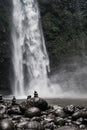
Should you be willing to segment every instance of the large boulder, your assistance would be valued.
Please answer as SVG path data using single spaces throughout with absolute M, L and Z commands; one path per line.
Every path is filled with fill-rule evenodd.
M 83 110 L 85 109 L 78 111 L 73 114 L 72 117 L 73 120 L 76 120 L 81 117 L 83 118 L 87 118 L 87 110 Z
M 35 121 L 31 121 L 26 125 L 26 129 L 29 130 L 44 130 L 43 124 L 42 126 L 39 122 Z
M 12 122 L 9 120 L 5 119 L 1 121 L 0 122 L 0 130 L 14 130 L 14 126 Z
M 25 116 L 30 118 L 35 117 L 37 117 L 41 115 L 41 112 L 39 108 L 35 107 L 30 107 L 32 108 L 28 108 L 25 112 Z
M 65 112 L 64 112 L 62 107 L 57 107 L 57 108 L 54 112 L 55 116 L 62 117 L 66 117 L 67 116 Z
M 46 102 L 47 101 L 38 97 L 35 98 L 30 98 L 32 99 L 28 100 L 27 104 L 28 102 L 28 106 L 31 106 L 29 105 L 36 107 L 37 107 L 41 110 L 43 111 L 48 109 L 48 103 Z
M 42 111 L 44 111 L 48 109 L 48 103 L 46 102 L 47 101 L 38 97 L 33 97 L 35 98 L 31 98 L 26 101 L 22 102 L 19 106 L 20 106 L 20 110 L 21 110 L 23 114 L 25 112 L 27 108 L 36 107 L 40 109 Z
M 75 120 L 79 119 L 81 116 L 81 111 L 79 111 L 75 112 L 72 116 L 72 119 Z
M 73 114 L 75 111 L 75 106 L 73 105 L 69 105 L 63 108 L 63 109 L 65 113 L 69 114 Z

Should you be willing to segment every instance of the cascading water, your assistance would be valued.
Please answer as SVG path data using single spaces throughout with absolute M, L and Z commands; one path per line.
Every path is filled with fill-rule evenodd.
M 82 77 L 87 74 L 85 68 L 82 69 L 77 67 L 80 65 L 76 64 L 74 65 L 75 71 L 71 72 L 67 71 L 66 67 L 61 67 L 62 72 L 59 72 L 50 78 L 50 84 L 49 84 L 47 76 L 47 72 L 49 69 L 49 60 L 45 45 L 44 40 L 40 19 L 40 15 L 38 7 L 37 0 L 13 0 L 13 25 L 12 30 L 13 50 L 13 56 L 12 58 L 14 70 L 14 80 L 13 91 L 14 95 L 18 96 L 22 96 L 22 97 L 27 94 L 31 94 L 34 90 L 38 91 L 40 96 L 53 97 L 71 97 L 72 94 L 76 97 L 82 96 L 79 93 L 75 95 L 75 91 L 77 91 L 77 86 L 83 86 L 84 82 L 83 77 L 81 81 L 79 77 L 83 76 Z M 76 11 L 77 17 L 79 21 L 83 18 L 82 17 L 79 0 L 77 0 L 76 5 Z M 81 34 L 81 41 L 84 45 L 84 34 L 85 33 Z M 80 28 L 82 28 L 82 24 L 80 24 Z M 78 57 L 76 60 L 77 61 Z M 69 66 L 70 68 L 70 63 Z
M 49 70 L 49 60 L 45 45 L 42 29 L 40 21 L 40 15 L 37 2 L 36 0 L 13 0 L 13 26 L 12 30 L 13 48 L 13 58 L 12 56 L 14 71 L 14 84 L 13 91 L 15 95 L 23 96 L 27 93 L 32 91 L 34 89 L 32 88 L 37 89 L 40 84 L 41 86 L 40 92 L 42 90 L 42 86 L 47 87 L 47 70 Z M 44 91 L 43 93 L 45 93 Z

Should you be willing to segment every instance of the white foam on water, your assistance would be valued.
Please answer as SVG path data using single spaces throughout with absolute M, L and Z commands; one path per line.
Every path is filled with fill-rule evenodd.
M 37 0 L 13 0 L 13 23 L 12 30 L 13 50 L 13 54 L 12 58 L 14 74 L 14 80 L 12 83 L 13 93 L 16 97 L 21 99 L 26 98 L 27 95 L 33 95 L 33 91 L 37 91 L 40 97 L 46 97 L 55 98 L 53 97 L 62 98 L 84 98 L 87 96 L 84 94 L 77 93 L 74 91 L 77 85 L 75 82 L 78 81 L 73 79 L 76 77 L 78 79 L 78 76 L 75 75 L 78 73 L 73 74 L 68 74 L 68 82 L 67 80 L 67 76 L 65 81 L 64 79 L 62 78 L 66 76 L 66 73 L 62 74 L 57 74 L 59 75 L 54 76 L 54 80 L 59 77 L 59 79 L 57 80 L 61 81 L 61 84 L 57 83 L 59 82 L 52 83 L 48 78 L 47 73 L 50 69 L 49 64 L 49 60 L 48 55 L 46 49 L 43 33 L 40 18 L 40 14 L 38 6 Z M 64 90 L 67 85 L 74 89 L 69 90 L 65 91 Z M 79 72 L 81 73 L 81 68 Z
M 12 31 L 13 49 L 13 57 L 12 57 L 14 72 L 14 83 L 11 84 L 15 84 L 13 86 L 13 94 L 17 96 L 18 97 L 25 96 L 29 91 L 31 88 L 34 92 L 34 89 L 39 90 L 39 85 L 37 88 L 37 84 L 35 88 L 31 87 L 32 82 L 38 82 L 41 80 L 39 79 L 44 80 L 45 85 L 47 82 L 47 72 L 49 69 L 49 60 L 48 55 L 46 50 L 44 38 L 41 24 L 40 19 L 40 15 L 38 5 L 36 0 L 13 0 L 13 24 Z M 41 86 L 40 90 L 44 89 L 43 90 L 43 94 L 48 88 L 47 84 L 45 88 L 42 88 Z M 35 84 L 34 85 L 35 87 Z

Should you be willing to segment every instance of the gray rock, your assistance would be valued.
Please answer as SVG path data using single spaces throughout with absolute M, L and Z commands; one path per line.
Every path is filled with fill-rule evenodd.
M 28 123 L 25 128 L 25 129 L 30 130 L 44 130 L 44 128 L 39 122 L 35 121 L 32 121 L 28 122 Z
M 16 106 L 13 106 L 7 110 L 7 114 L 12 115 L 10 114 L 21 115 L 22 114 L 18 105 L 14 105 Z
M 50 118 L 44 118 L 44 120 L 47 124 L 48 123 L 54 122 L 54 119 Z
M 73 114 L 75 111 L 75 106 L 73 105 L 69 105 L 63 108 L 63 109 L 65 113 L 69 114 Z
M 81 129 L 85 129 L 86 130 L 85 127 L 85 125 L 80 125 L 79 128 Z
M 57 117 L 55 120 L 55 124 L 60 126 L 64 126 L 66 122 L 65 121 L 63 118 Z
M 1 121 L 0 124 L 0 130 L 14 130 L 14 126 L 12 122 L 12 121 L 5 119 Z
M 38 107 L 41 111 L 44 111 L 48 109 L 48 103 L 46 102 L 47 101 L 38 97 L 34 98 L 31 98 L 28 102 L 29 105 L 31 103 L 34 107 Z
M 24 113 L 27 108 L 27 102 L 26 101 L 24 101 L 21 103 L 20 104 L 19 106 L 21 111 L 24 115 Z
M 24 122 L 19 122 L 16 126 L 17 129 L 21 129 L 26 128 L 26 127 L 28 123 L 27 121 L 22 121 Z
M 41 121 L 41 117 L 34 117 L 30 120 L 32 121 L 36 121 L 40 122 Z
M 50 123 L 48 123 L 44 125 L 44 128 L 47 129 L 53 130 L 54 128 L 54 123 L 52 122 Z
M 21 119 L 23 117 L 19 115 L 13 115 L 12 118 L 12 120 L 17 120 L 17 121 Z
M 81 113 L 82 112 L 78 111 L 76 112 L 72 115 L 72 119 L 75 120 L 79 119 L 81 117 Z
M 37 117 L 41 115 L 41 112 L 39 108 L 35 107 L 30 107 L 32 108 L 28 108 L 25 112 L 25 117 L 30 117 L 28 118 Z
M 80 129 L 73 127 L 66 126 L 56 129 L 53 130 L 78 130 Z
M 54 114 L 55 116 L 62 117 L 66 117 L 66 113 L 64 112 L 62 107 L 58 107 L 55 111 Z
M 6 110 L 6 106 L 2 105 L 0 105 L 0 114 L 5 114 Z
M 76 112 L 72 115 L 72 119 L 75 120 L 82 117 L 83 118 L 87 118 L 87 110 L 81 110 Z

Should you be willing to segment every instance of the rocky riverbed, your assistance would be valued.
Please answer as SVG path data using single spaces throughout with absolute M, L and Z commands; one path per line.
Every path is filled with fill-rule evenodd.
M 2 96 L 0 96 L 0 130 L 81 130 L 87 130 L 87 108 L 83 106 L 79 105 L 67 105 L 62 107 L 58 105 L 49 105 L 47 101 L 37 96 L 39 95 L 35 92 L 34 95 L 34 97 L 28 96 L 26 100 L 19 103 L 17 103 L 17 101 L 15 97 L 13 97 L 13 99 L 9 101 L 4 100 Z

